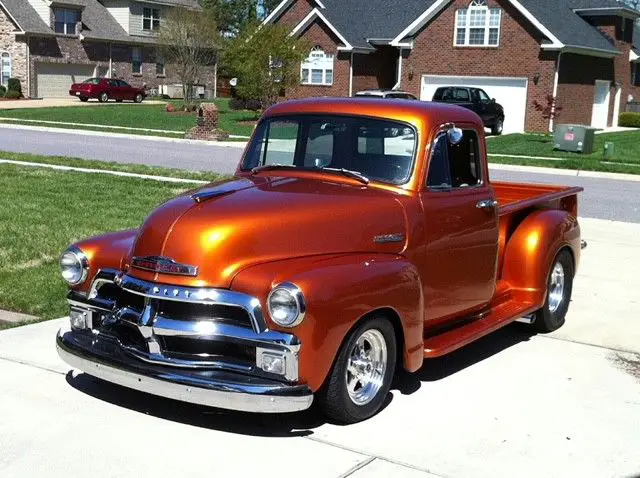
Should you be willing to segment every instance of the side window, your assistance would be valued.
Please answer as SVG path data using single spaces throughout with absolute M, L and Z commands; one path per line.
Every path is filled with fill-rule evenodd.
M 486 93 L 483 90 L 479 89 L 477 90 L 481 101 L 490 101 L 490 99 Z
M 474 130 L 464 130 L 463 139 L 456 145 L 452 145 L 445 134 L 441 134 L 437 139 L 432 149 L 427 180 L 427 188 L 434 189 L 465 188 L 480 185 L 482 181 L 478 137 Z
M 469 102 L 470 100 L 469 90 L 465 88 L 456 88 L 455 93 L 455 100 L 458 101 L 465 102 Z

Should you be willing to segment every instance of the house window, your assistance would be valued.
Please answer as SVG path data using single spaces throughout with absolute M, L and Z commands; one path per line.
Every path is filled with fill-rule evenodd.
M 12 71 L 11 68 L 11 57 L 9 53 L 3 52 L 1 55 L 0 81 L 0 85 L 1 84 L 6 87 L 8 86 L 9 78 L 11 78 Z
M 325 53 L 320 47 L 316 46 L 311 52 L 308 58 L 301 64 L 301 83 L 311 85 L 320 85 L 329 86 L 333 84 L 334 76 L 334 55 Z
M 56 33 L 68 35 L 77 35 L 76 26 L 77 23 L 80 19 L 80 12 L 76 10 L 61 8 L 56 8 L 54 11 L 54 29 Z
M 501 18 L 501 9 L 497 8 L 488 8 L 486 0 L 473 0 L 467 9 L 460 9 L 456 11 L 456 18 L 455 37 L 454 41 L 456 46 L 498 46 L 499 42 Z
M 147 31 L 151 31 L 156 30 L 160 27 L 160 16 L 159 9 L 151 8 L 143 8 L 143 30 Z
M 142 49 L 139 47 L 132 47 L 132 74 L 142 74 L 142 63 L 143 59 L 142 54 Z
M 634 62 L 632 65 L 632 85 L 635 86 L 640 86 L 640 67 L 638 63 Z
M 156 75 L 159 76 L 166 76 L 165 61 L 162 55 L 158 53 L 157 55 L 156 53 Z

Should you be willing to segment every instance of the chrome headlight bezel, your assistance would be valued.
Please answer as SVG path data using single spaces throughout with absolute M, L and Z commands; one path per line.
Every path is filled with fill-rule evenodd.
M 277 284 L 270 292 L 267 299 L 267 307 L 272 321 L 279 326 L 287 328 L 292 328 L 298 325 L 304 320 L 306 313 L 306 302 L 301 289 L 295 284 L 288 282 Z M 292 319 L 286 320 L 278 319 L 278 315 L 274 310 L 277 306 L 273 304 L 274 298 L 282 294 L 288 295 L 292 305 L 295 304 L 295 311 Z
M 81 284 L 86 281 L 89 270 L 89 262 L 87 257 L 81 249 L 76 246 L 71 246 L 61 255 L 60 262 L 60 266 L 62 278 L 71 286 L 76 286 Z M 75 266 L 79 267 L 81 271 L 80 275 L 75 280 L 71 280 L 64 275 L 65 267 L 63 263 L 66 257 L 75 262 Z

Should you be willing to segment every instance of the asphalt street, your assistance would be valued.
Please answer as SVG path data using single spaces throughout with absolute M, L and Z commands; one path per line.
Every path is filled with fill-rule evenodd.
M 22 152 L 54 156 L 67 156 L 106 161 L 152 165 L 193 170 L 211 170 L 229 174 L 234 172 L 243 150 L 242 144 L 226 146 L 180 142 L 162 141 L 144 137 L 130 138 L 41 131 L 26 129 L 9 128 L 0 124 L 0 151 Z M 580 186 L 586 188 L 580 199 L 580 215 L 584 217 L 640 223 L 640 182 L 614 180 L 606 178 L 595 178 L 575 176 L 498 170 L 492 170 L 492 180 L 561 184 Z

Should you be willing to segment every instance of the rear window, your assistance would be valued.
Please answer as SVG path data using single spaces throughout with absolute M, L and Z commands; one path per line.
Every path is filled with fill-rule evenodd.
M 95 85 L 100 84 L 101 80 L 101 78 L 90 78 L 86 80 L 81 83 L 88 84 L 93 84 Z
M 412 171 L 416 147 L 416 131 L 406 124 L 387 120 L 331 115 L 304 115 L 306 116 L 270 118 L 261 122 L 243 160 L 242 169 L 247 170 L 266 165 L 280 165 L 309 170 L 326 168 L 331 169 L 345 169 L 357 172 L 372 180 L 394 184 L 402 184 L 408 181 Z

